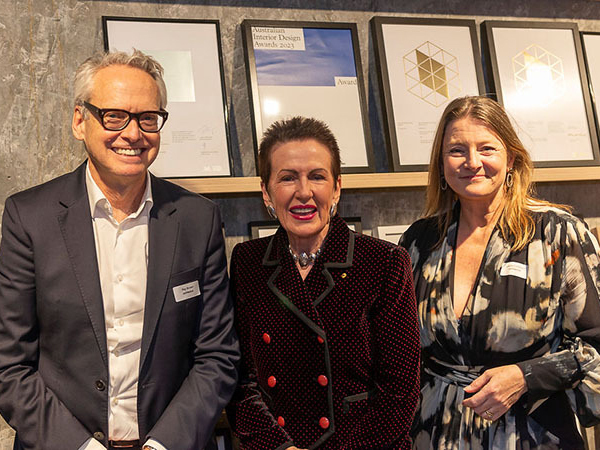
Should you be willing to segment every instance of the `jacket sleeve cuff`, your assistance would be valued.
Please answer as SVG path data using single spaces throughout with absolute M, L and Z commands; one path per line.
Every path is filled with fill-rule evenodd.
M 161 443 L 154 439 L 150 438 L 144 443 L 144 446 L 147 445 L 151 447 L 155 450 L 167 450 L 167 448 L 161 444 Z
M 106 446 L 105 448 L 100 442 L 95 439 L 91 437 L 81 445 L 78 450 L 106 450 Z

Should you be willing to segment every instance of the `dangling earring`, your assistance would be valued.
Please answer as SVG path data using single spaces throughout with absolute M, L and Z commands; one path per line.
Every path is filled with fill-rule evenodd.
M 337 204 L 336 202 L 333 202 L 330 208 L 329 215 L 330 213 L 330 218 L 331 218 L 336 214 Z
M 514 169 L 510 167 L 506 175 L 505 182 L 507 189 L 511 189 L 513 187 L 514 181 Z
M 444 176 L 442 176 L 440 182 L 440 187 L 442 191 L 443 191 L 447 190 L 448 186 L 447 182 Z
M 275 209 L 272 205 L 266 205 L 266 208 L 269 215 L 271 217 L 274 219 L 278 219 Z

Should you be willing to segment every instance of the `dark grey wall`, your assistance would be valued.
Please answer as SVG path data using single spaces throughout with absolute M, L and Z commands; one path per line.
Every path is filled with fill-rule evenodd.
M 325 0 L 275 0 L 261 1 L 231 0 L 195 1 L 189 0 L 117 1 L 71 0 L 0 0 L 0 153 L 0 212 L 8 195 L 57 176 L 76 167 L 85 157 L 82 146 L 71 137 L 70 123 L 72 111 L 72 79 L 75 69 L 87 56 L 102 49 L 101 15 L 182 18 L 207 18 L 220 19 L 226 83 L 231 120 L 232 143 L 234 147 L 235 175 L 254 175 L 254 162 L 250 115 L 239 23 L 245 18 L 357 22 L 361 54 L 368 93 L 368 105 L 378 172 L 388 170 L 382 132 L 381 109 L 368 22 L 375 14 L 425 16 L 436 15 L 473 18 L 477 20 L 527 18 L 534 20 L 576 20 L 581 30 L 600 31 L 600 1 L 538 0 L 406 0 Z M 339 208 L 343 216 L 362 216 L 364 228 L 393 223 L 409 223 L 418 217 L 423 199 L 423 189 L 402 188 L 385 190 L 345 191 Z M 266 219 L 259 195 L 212 195 L 222 208 L 229 248 L 244 237 L 248 221 Z M 545 184 L 537 188 L 542 197 L 558 202 L 571 204 L 594 223 L 600 214 L 600 182 Z M 10 431 L 0 425 L 0 450 L 10 448 Z

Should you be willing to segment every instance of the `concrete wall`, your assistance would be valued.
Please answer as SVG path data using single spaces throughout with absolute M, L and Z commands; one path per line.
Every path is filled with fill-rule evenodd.
M 527 18 L 538 20 L 575 20 L 583 31 L 600 31 L 600 1 L 540 0 L 405 0 L 331 0 L 327 1 L 305 0 L 235 0 L 195 1 L 191 0 L 117 1 L 73 0 L 0 0 L 0 162 L 0 213 L 8 195 L 50 179 L 75 168 L 85 157 L 82 145 L 71 137 L 70 123 L 72 111 L 72 77 L 77 66 L 88 56 L 102 48 L 101 15 L 178 18 L 207 18 L 220 19 L 226 84 L 231 120 L 231 132 L 236 176 L 254 175 L 254 159 L 248 98 L 240 26 L 244 18 L 357 22 L 358 28 L 377 171 L 388 171 L 382 128 L 381 111 L 371 38 L 368 22 L 375 14 L 473 18 L 477 20 Z M 361 216 L 366 230 L 378 225 L 411 222 L 418 217 L 423 203 L 423 189 L 401 188 L 384 190 L 350 191 L 343 192 L 340 210 L 343 216 Z M 228 247 L 245 238 L 248 221 L 267 219 L 258 194 L 210 196 L 220 204 L 225 222 Z M 600 216 L 600 203 L 592 200 L 600 197 L 600 181 L 544 184 L 537 187 L 542 198 L 572 205 L 595 226 Z M 0 450 L 10 449 L 12 436 L 6 425 L 0 425 Z

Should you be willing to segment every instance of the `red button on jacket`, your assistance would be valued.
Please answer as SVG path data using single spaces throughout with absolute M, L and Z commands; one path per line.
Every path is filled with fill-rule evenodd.
M 270 376 L 267 380 L 268 386 L 272 388 L 275 386 L 277 382 L 275 377 L 274 376 Z
M 281 416 L 280 415 L 277 419 L 277 422 L 279 426 L 284 427 L 285 425 L 285 421 L 283 417 Z
M 271 340 L 270 334 L 264 333 L 262 337 L 265 344 L 270 344 Z
M 319 426 L 320 424 L 321 428 L 326 429 L 329 427 L 330 423 L 328 419 L 329 418 L 323 417 L 319 419 Z
M 319 375 L 317 379 L 318 383 L 322 386 L 327 386 L 328 382 L 328 378 L 324 375 Z

